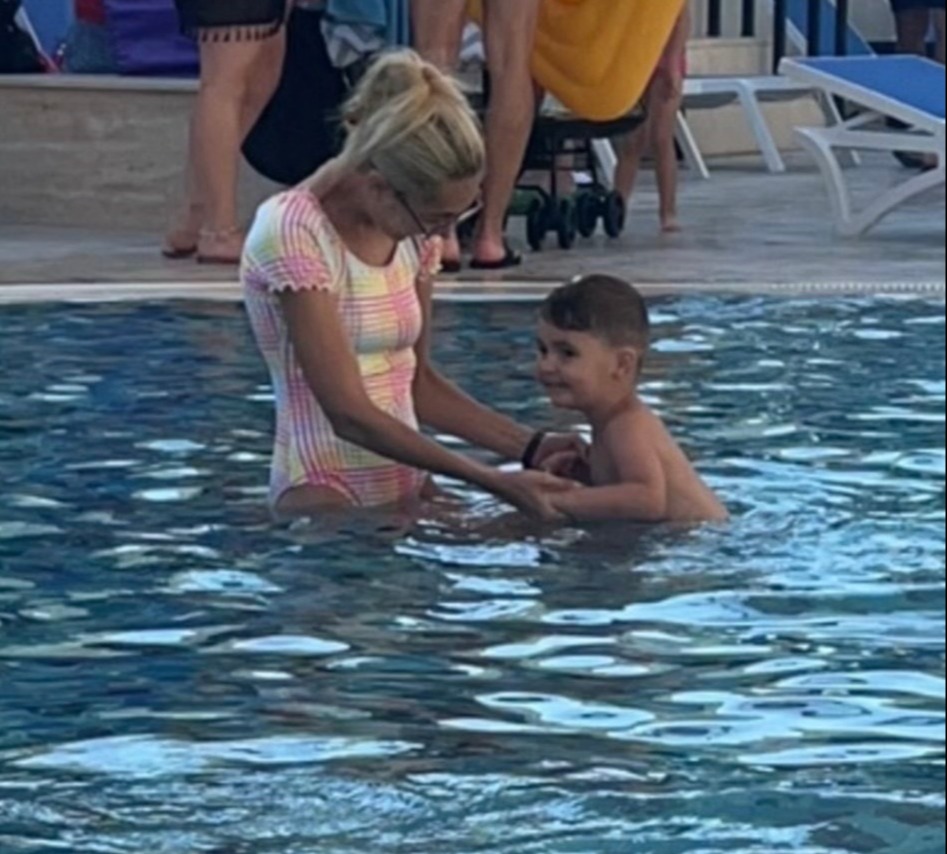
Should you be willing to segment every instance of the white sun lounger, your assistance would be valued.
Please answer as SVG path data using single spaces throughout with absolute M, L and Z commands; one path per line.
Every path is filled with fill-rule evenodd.
M 762 75 L 758 76 L 736 77 L 727 76 L 689 77 L 684 84 L 684 110 L 716 108 L 733 103 L 740 105 L 750 130 L 770 172 L 779 174 L 786 171 L 786 165 L 763 110 L 763 104 L 797 100 L 814 95 L 811 87 L 783 77 Z M 709 177 L 709 171 L 684 114 L 678 114 L 677 138 L 689 165 L 705 178 Z M 832 99 L 819 99 L 829 121 L 833 122 L 839 119 Z
M 758 75 L 707 77 L 695 76 L 685 81 L 685 110 L 713 109 L 735 103 L 741 107 L 750 130 L 770 172 L 781 173 L 786 171 L 786 166 L 762 108 L 762 104 L 794 101 L 815 94 L 810 87 L 780 75 Z M 788 39 L 797 52 L 804 55 L 810 52 L 807 36 L 809 25 L 810 0 L 788 0 L 786 6 Z M 684 113 L 678 115 L 677 138 L 689 165 L 706 179 L 711 175 Z M 820 44 L 814 48 L 821 56 L 834 53 L 836 41 L 836 7 L 833 0 L 820 0 L 823 24 Z M 873 55 L 872 46 L 855 27 L 850 25 L 846 34 L 846 55 Z M 819 97 L 819 103 L 830 125 L 840 121 L 833 99 Z
M 817 89 L 829 98 L 841 98 L 863 108 L 859 115 L 832 128 L 797 128 L 799 140 L 815 157 L 827 181 L 833 213 L 839 230 L 845 236 L 861 236 L 893 211 L 918 195 L 943 185 L 947 179 L 947 133 L 945 129 L 945 105 L 947 86 L 944 67 L 925 59 L 905 56 L 816 59 L 786 59 L 781 70 L 789 78 Z M 864 209 L 856 212 L 840 157 L 854 151 L 905 152 L 936 156 L 936 167 L 884 192 Z M 886 119 L 894 119 L 908 126 L 908 130 L 896 131 L 883 126 Z

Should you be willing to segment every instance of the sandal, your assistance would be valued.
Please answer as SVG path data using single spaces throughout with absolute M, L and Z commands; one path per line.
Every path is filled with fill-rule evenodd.
M 160 252 L 168 260 L 179 260 L 189 258 L 195 255 L 198 251 L 199 233 L 185 228 L 180 228 L 171 232 L 166 236 Z
M 221 230 L 202 230 L 196 251 L 198 264 L 234 266 L 241 264 L 245 235 L 242 229 L 238 227 Z
M 523 263 L 523 256 L 508 246 L 505 246 L 505 254 L 503 258 L 490 261 L 486 261 L 475 258 L 470 262 L 470 269 L 478 271 L 498 271 L 518 267 Z

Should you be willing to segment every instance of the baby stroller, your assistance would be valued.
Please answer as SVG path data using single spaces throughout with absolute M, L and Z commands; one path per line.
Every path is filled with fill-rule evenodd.
M 571 250 L 579 237 L 592 238 L 601 224 L 606 235 L 614 239 L 624 234 L 627 211 L 625 200 L 606 184 L 594 145 L 632 133 L 646 121 L 647 113 L 641 104 L 628 115 L 606 122 L 591 121 L 570 115 L 560 108 L 544 109 L 537 116 L 522 168 L 516 196 L 507 215 L 507 220 L 515 216 L 525 217 L 527 241 L 532 251 L 541 251 L 549 235 L 554 234 L 561 249 Z M 485 114 L 490 95 L 489 74 L 483 72 L 483 95 L 472 99 L 481 115 Z M 575 191 L 562 189 L 562 176 L 569 173 L 583 175 L 586 180 Z M 463 241 L 471 238 L 477 224 L 474 218 L 463 223 L 460 236 Z M 527 181 L 526 176 L 534 179 L 538 172 L 549 177 L 545 185 Z
M 630 108 L 641 100 L 686 0 L 545 0 L 540 17 L 534 67 L 537 83 L 571 110 L 571 116 L 545 110 L 536 121 L 523 172 L 542 171 L 548 173 L 548 186 L 523 185 L 511 215 L 526 216 L 528 242 L 535 251 L 541 248 L 550 232 L 555 233 L 562 248 L 571 248 L 579 235 L 592 236 L 601 222 L 606 233 L 617 238 L 625 227 L 625 201 L 605 185 L 595 152 L 596 146 L 636 130 L 645 120 L 644 110 Z M 472 27 L 465 36 L 464 54 L 468 62 L 484 61 L 478 32 Z M 588 182 L 575 194 L 562 192 L 561 176 L 564 171 L 585 172 Z M 469 0 L 472 20 L 482 22 L 483 12 L 481 0 Z
M 626 203 L 621 195 L 608 187 L 603 179 L 595 147 L 596 141 L 607 141 L 634 132 L 647 118 L 644 109 L 640 107 L 630 115 L 610 122 L 593 122 L 565 115 L 543 114 L 537 119 L 524 164 L 524 174 L 544 172 L 548 175 L 548 187 L 531 184 L 521 184 L 518 189 L 521 197 L 528 200 L 513 211 L 525 216 L 528 245 L 536 252 L 542 249 L 549 234 L 555 234 L 560 248 L 568 250 L 574 246 L 578 237 L 589 238 L 595 234 L 600 222 L 607 237 L 618 238 L 623 234 L 626 222 Z M 565 195 L 560 192 L 560 179 L 563 172 L 583 173 L 590 179 L 573 193 Z

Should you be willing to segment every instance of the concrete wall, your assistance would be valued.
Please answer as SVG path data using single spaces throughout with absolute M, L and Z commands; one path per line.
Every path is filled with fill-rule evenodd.
M 771 47 L 768 42 L 744 39 L 716 39 L 712 40 L 696 40 L 690 44 L 689 61 L 693 75 L 749 75 L 768 74 L 771 61 Z M 753 153 L 758 151 L 755 140 L 748 128 L 742 109 L 735 105 L 706 110 L 688 110 L 688 119 L 703 152 L 708 156 Z M 794 102 L 766 104 L 763 109 L 778 145 L 787 150 L 795 148 L 794 128 L 803 125 L 819 125 L 823 120 L 823 115 L 813 98 L 806 98 Z
M 163 230 L 181 194 L 188 120 L 196 84 L 186 81 L 57 76 L 29 78 L 0 77 L 0 223 L 24 223 Z M 693 74 L 756 74 L 768 72 L 771 52 L 766 40 L 724 39 L 693 42 L 689 53 Z M 738 107 L 730 107 L 709 111 L 693 111 L 689 119 L 707 155 L 748 153 L 757 150 Z M 793 147 L 792 128 L 799 124 L 818 123 L 822 117 L 812 101 L 766 107 L 776 138 L 784 148 Z M 275 188 L 245 170 L 241 208 L 248 217 L 257 203 Z
M 124 80 L 112 78 L 50 77 L 0 79 L 0 222 L 163 230 L 182 192 L 188 120 L 196 84 L 183 81 Z M 248 213 L 273 188 L 247 171 L 242 206 Z

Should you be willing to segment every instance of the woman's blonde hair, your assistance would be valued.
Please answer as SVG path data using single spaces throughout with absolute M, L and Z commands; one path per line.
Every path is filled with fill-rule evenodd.
M 451 78 L 410 50 L 399 50 L 382 55 L 367 72 L 342 112 L 348 138 L 340 158 L 351 169 L 375 168 L 400 191 L 428 200 L 433 199 L 444 184 L 473 178 L 483 174 L 486 157 L 481 125 L 458 84 Z

